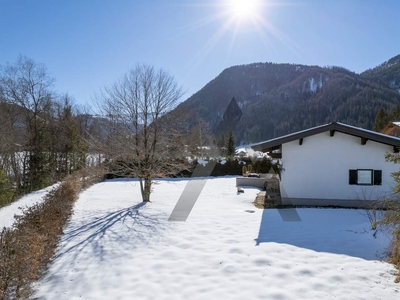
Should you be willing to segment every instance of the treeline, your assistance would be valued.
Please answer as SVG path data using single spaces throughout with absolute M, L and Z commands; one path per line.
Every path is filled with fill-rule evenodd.
M 207 160 L 203 160 L 195 159 L 189 163 L 182 161 L 179 163 L 186 168 L 176 172 L 165 174 L 158 174 L 162 177 L 187 177 L 210 176 L 219 176 L 236 175 L 240 176 L 245 174 L 244 169 L 254 173 L 262 173 L 266 174 L 268 173 L 279 174 L 278 164 L 272 162 L 268 157 L 256 158 L 245 157 L 241 158 L 235 157 L 228 157 L 225 159 L 207 158 Z M 127 161 L 117 161 L 109 167 L 108 174 L 104 175 L 108 179 L 130 177 L 129 166 L 127 169 Z
M 100 109 L 101 115 L 94 116 L 77 107 L 69 94 L 61 94 L 54 90 L 54 80 L 48 72 L 45 66 L 21 55 L 15 62 L 0 66 L 0 206 L 6 205 L 19 196 L 45 187 L 82 168 L 105 160 L 112 169 L 112 163 L 117 165 L 122 153 L 127 153 L 135 156 L 133 163 L 141 154 L 145 157 L 137 166 L 141 166 L 148 161 L 148 157 L 156 157 L 148 153 L 145 155 L 146 149 L 157 148 L 157 171 L 151 176 L 169 176 L 171 172 L 159 167 L 161 162 L 171 165 L 171 153 L 176 153 L 176 163 L 173 169 L 178 172 L 187 168 L 186 157 L 206 157 L 235 156 L 235 138 L 232 130 L 215 135 L 209 125 L 200 117 L 194 118 L 195 126 L 183 126 L 186 117 L 190 116 L 191 111 L 186 111 L 173 118 L 169 116 L 154 122 L 153 111 L 137 112 L 138 120 L 127 120 L 125 112 L 117 109 L 118 114 L 113 114 L 109 111 Z M 147 132 L 146 141 L 154 137 L 157 147 L 152 143 L 145 147 L 137 147 L 139 139 Z M 171 124 L 176 124 L 180 128 L 187 128 L 184 132 L 169 130 Z M 225 170 L 230 163 L 227 166 L 215 169 L 217 173 L 226 174 L 233 172 Z M 234 111 L 240 111 L 235 101 Z M 144 172 L 136 172 L 134 176 L 141 176 Z M 148 121 L 147 125 L 143 123 L 145 114 Z M 237 166 L 235 173 L 240 173 Z M 159 115 L 165 115 L 163 110 Z
M 82 124 L 73 101 L 67 94 L 63 95 L 58 94 L 53 88 L 54 79 L 50 76 L 45 67 L 31 59 L 21 56 L 12 64 L 8 63 L 0 67 L 0 206 L 10 202 L 16 196 L 42 188 L 85 166 L 86 154 L 89 148 L 82 136 Z
M 186 174 L 186 176 L 193 176 L 193 172 L 196 168 L 196 174 L 208 174 L 202 176 L 213 176 L 240 175 L 244 175 L 244 167 L 252 172 L 257 173 L 262 173 L 266 174 L 272 172 L 273 169 L 273 174 L 279 174 L 278 164 L 274 163 L 269 159 L 265 157 L 256 159 L 247 157 L 241 158 L 237 158 L 229 157 L 225 160 L 219 160 L 215 162 L 215 165 L 211 163 L 213 166 L 211 173 L 203 170 L 207 170 L 207 164 L 200 164 L 197 160 L 193 160 L 191 169 Z

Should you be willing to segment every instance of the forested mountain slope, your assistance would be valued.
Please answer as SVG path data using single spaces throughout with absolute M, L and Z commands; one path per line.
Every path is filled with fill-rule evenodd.
M 216 133 L 231 100 L 235 98 L 242 112 L 240 120 L 235 129 L 237 143 L 247 143 L 260 141 L 333 121 L 343 122 L 352 125 L 372 129 L 379 108 L 389 109 L 400 103 L 400 94 L 398 90 L 400 86 L 400 55 L 378 67 L 359 74 L 340 67 L 326 67 L 286 64 L 260 63 L 230 67 L 224 71 L 200 90 L 178 106 L 172 114 L 185 112 L 187 116 L 187 127 L 191 127 L 199 120 L 206 121 L 212 129 Z

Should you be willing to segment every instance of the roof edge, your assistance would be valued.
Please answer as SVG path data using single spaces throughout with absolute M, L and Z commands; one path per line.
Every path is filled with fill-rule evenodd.
M 268 152 L 273 148 L 275 148 L 289 142 L 314 135 L 332 130 L 373 141 L 395 147 L 400 147 L 400 138 L 395 137 L 376 132 L 358 127 L 353 126 L 338 122 L 331 122 L 331 123 L 318 126 L 276 138 L 255 144 L 251 148 L 256 151 Z

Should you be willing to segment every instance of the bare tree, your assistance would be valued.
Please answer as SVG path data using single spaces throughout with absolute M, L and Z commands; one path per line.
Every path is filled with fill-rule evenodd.
M 186 143 L 191 154 L 194 156 L 202 158 L 209 156 L 215 157 L 219 154 L 216 150 L 214 139 L 210 125 L 203 119 L 196 115 L 197 120 L 196 124 L 189 130 L 187 134 Z
M 25 126 L 25 119 L 23 109 L 19 106 L 7 103 L 4 98 L 2 92 L 1 83 L 0 86 L 0 168 L 2 168 L 7 176 L 9 181 L 12 182 L 18 191 L 22 186 L 23 179 L 27 164 L 25 157 L 21 151 L 21 148 L 27 138 L 27 132 Z
M 135 65 L 124 77 L 102 91 L 99 97 L 101 115 L 107 116 L 109 127 L 106 140 L 108 158 L 115 173 L 132 176 L 139 178 L 142 198 L 143 202 L 149 202 L 153 178 L 159 175 L 167 173 L 176 168 L 177 154 L 178 149 L 172 144 L 178 139 L 170 130 L 173 121 L 164 115 L 175 107 L 179 98 L 183 95 L 182 88 L 178 86 L 173 77 L 164 70 L 155 70 L 152 66 L 144 65 Z
M 47 184 L 46 173 L 45 168 L 50 164 L 46 163 L 49 159 L 48 154 L 49 139 L 48 128 L 48 117 L 52 108 L 52 101 L 54 94 L 52 87 L 54 81 L 48 74 L 46 69 L 43 65 L 23 56 L 19 56 L 15 64 L 7 64 L 0 68 L 0 85 L 2 97 L 4 101 L 11 105 L 11 108 L 18 107 L 19 112 L 23 113 L 23 121 L 21 125 L 25 127 L 25 131 L 27 136 L 23 144 L 19 146 L 20 151 L 24 151 L 24 166 L 22 183 L 26 186 L 23 188 L 28 191 L 40 188 Z M 11 124 L 15 127 L 15 122 Z
M 52 88 L 54 81 L 54 79 L 50 77 L 44 65 L 36 62 L 35 61 L 24 56 L 19 56 L 15 64 L 6 64 L 1 70 L 1 80 L 3 96 L 5 100 L 11 103 L 16 104 L 26 109 L 26 111 L 32 113 L 27 116 L 33 121 L 28 123 L 28 126 L 38 126 L 37 122 L 40 120 L 39 116 L 49 105 L 53 96 Z

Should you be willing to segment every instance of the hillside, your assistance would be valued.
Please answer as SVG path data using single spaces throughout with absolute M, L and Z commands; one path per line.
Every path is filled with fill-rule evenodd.
M 267 139 L 333 121 L 337 121 L 364 128 L 371 129 L 378 111 L 380 107 L 388 109 L 400 103 L 400 94 L 398 90 L 400 86 L 400 55 L 375 68 L 359 74 L 340 67 L 326 67 L 286 64 L 260 63 L 230 67 L 224 71 L 200 90 L 184 102 L 180 104 L 172 114 L 186 112 L 189 127 L 200 119 L 208 123 L 215 134 L 232 98 L 235 98 L 242 112 L 242 116 L 235 129 L 237 143 L 249 143 Z
M 372 80 L 372 81 L 387 87 L 391 89 L 395 89 L 400 92 L 400 54 L 388 60 L 375 68 L 365 71 L 359 75 L 364 78 Z

